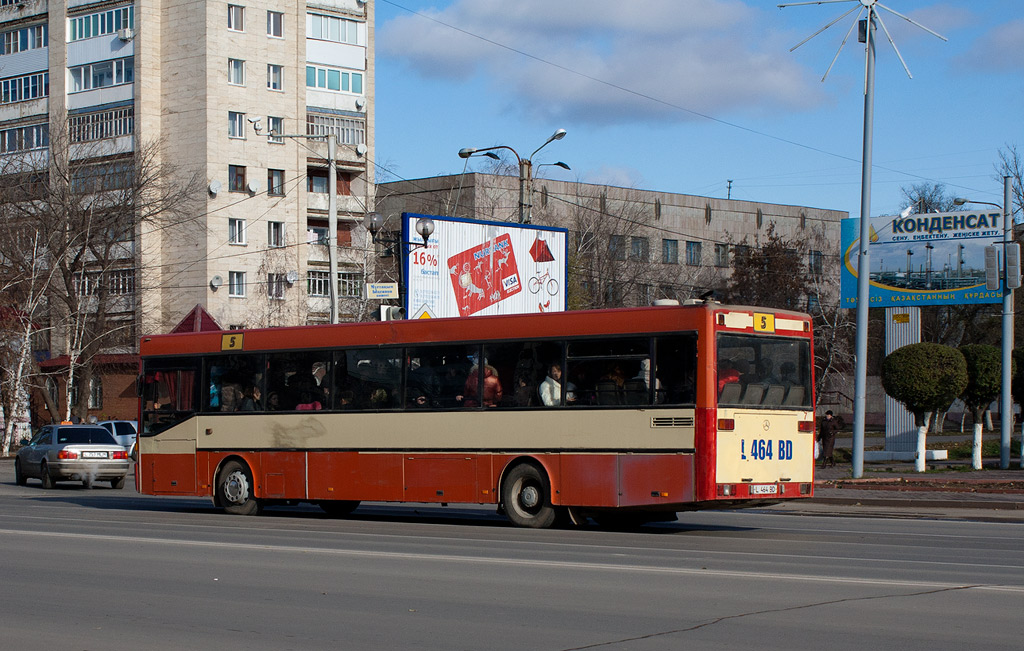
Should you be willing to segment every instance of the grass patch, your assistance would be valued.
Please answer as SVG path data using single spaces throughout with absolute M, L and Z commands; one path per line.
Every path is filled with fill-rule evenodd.
M 963 460 L 972 458 L 972 453 L 973 441 L 958 441 L 956 442 L 942 442 L 937 445 L 929 446 L 932 449 L 942 449 L 947 450 L 949 460 Z M 984 441 L 982 447 L 982 457 L 999 457 L 1001 450 L 1000 441 Z

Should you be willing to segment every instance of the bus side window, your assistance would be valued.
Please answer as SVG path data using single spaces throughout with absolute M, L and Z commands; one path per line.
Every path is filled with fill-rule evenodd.
M 656 404 L 694 404 L 696 399 L 697 347 L 697 335 L 692 333 L 656 338 L 656 350 L 657 354 L 655 375 L 659 382 L 655 400 Z

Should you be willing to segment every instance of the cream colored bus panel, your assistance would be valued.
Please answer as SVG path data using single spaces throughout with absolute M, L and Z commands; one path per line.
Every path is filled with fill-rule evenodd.
M 718 409 L 718 419 L 734 419 L 735 429 L 731 431 L 721 431 L 717 432 L 716 483 L 748 483 L 809 482 L 813 480 L 813 458 L 814 432 L 798 432 L 798 422 L 814 419 L 810 412 L 729 409 Z

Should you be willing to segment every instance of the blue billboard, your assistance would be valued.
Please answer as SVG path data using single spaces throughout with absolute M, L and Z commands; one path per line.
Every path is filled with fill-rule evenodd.
M 1001 212 L 962 211 L 947 213 L 932 213 L 871 218 L 869 227 L 870 293 L 870 307 L 876 307 L 997 303 L 1002 300 L 1002 290 L 986 290 L 984 253 L 985 247 L 1002 241 L 1004 225 Z M 841 264 L 841 305 L 845 308 L 856 308 L 858 299 L 857 293 L 860 241 L 860 218 L 847 218 L 841 222 L 842 259 Z

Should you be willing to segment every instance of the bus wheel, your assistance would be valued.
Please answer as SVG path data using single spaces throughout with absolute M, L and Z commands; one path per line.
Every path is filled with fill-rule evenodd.
M 358 507 L 360 502 L 356 500 L 324 500 L 316 503 L 326 514 L 332 517 L 342 517 L 348 515 Z
M 251 473 L 246 466 L 236 461 L 231 461 L 226 464 L 220 473 L 217 488 L 219 501 L 227 513 L 242 515 L 256 515 L 260 509 L 259 501 L 253 496 L 253 483 Z
M 516 466 L 507 475 L 502 485 L 502 501 L 506 515 L 517 526 L 536 528 L 548 528 L 556 522 L 557 511 L 550 501 L 550 490 L 547 479 L 535 465 L 525 463 Z

